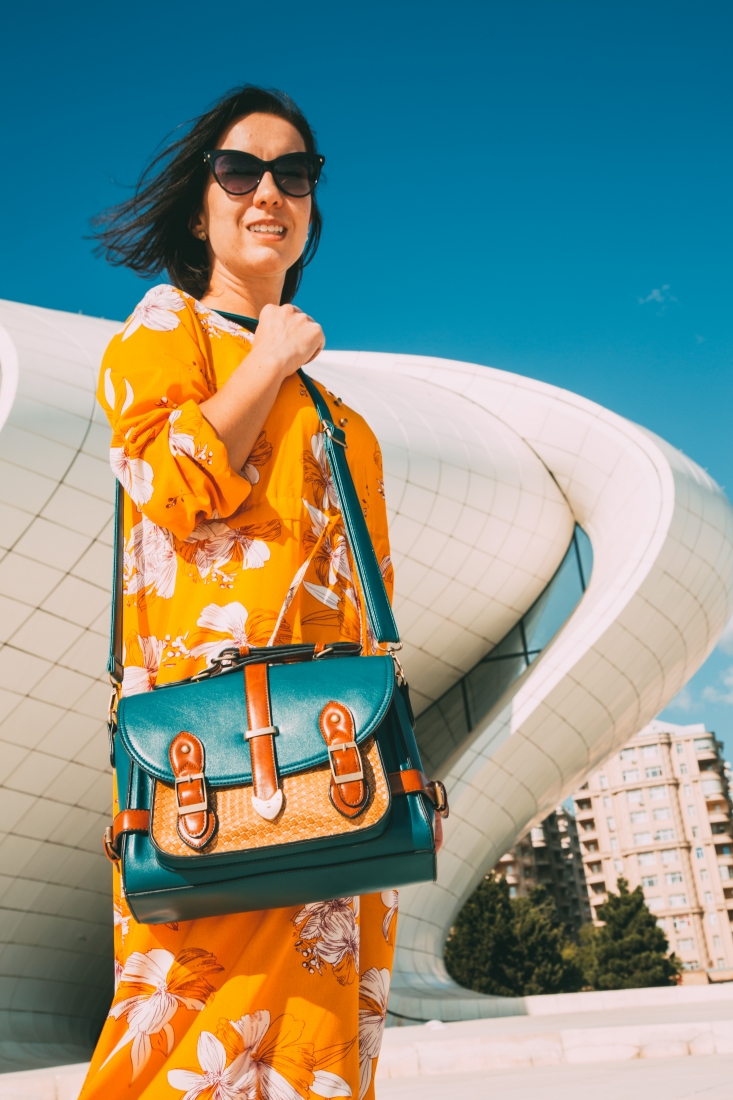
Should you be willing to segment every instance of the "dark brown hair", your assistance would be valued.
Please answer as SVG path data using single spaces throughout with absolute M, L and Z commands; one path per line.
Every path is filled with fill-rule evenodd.
M 204 151 L 215 147 L 223 131 L 236 120 L 253 113 L 271 114 L 289 122 L 301 133 L 307 152 L 317 152 L 315 135 L 305 117 L 291 98 L 280 91 L 245 85 L 226 93 L 206 112 L 194 120 L 187 132 L 156 155 L 141 175 L 132 197 L 96 216 L 92 222 L 98 250 L 112 265 L 128 267 L 143 276 L 155 276 L 166 270 L 172 283 L 198 299 L 208 290 L 210 274 L 206 245 L 192 234 L 190 226 L 201 205 L 209 169 L 203 158 Z M 311 221 L 308 241 L 300 258 L 287 271 L 281 298 L 282 304 L 292 301 L 299 287 L 303 269 L 315 255 L 321 235 L 322 218 L 314 191 L 312 195 Z

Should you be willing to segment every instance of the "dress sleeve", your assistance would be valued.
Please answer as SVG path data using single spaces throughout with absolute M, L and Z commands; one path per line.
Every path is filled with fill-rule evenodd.
M 251 491 L 250 483 L 231 467 L 225 446 L 200 410 L 200 404 L 216 392 L 200 326 L 184 296 L 173 287 L 155 287 L 140 303 L 121 334 L 114 337 L 103 359 L 97 396 L 113 429 L 110 454 L 111 467 L 137 508 L 158 526 L 168 529 L 180 539 L 186 539 L 198 523 L 219 514 L 223 519 L 234 513 Z

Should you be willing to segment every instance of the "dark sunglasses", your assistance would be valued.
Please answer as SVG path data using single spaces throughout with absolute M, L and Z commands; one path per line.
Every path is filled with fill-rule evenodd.
M 245 195 L 255 190 L 266 172 L 270 171 L 278 188 L 287 195 L 293 197 L 303 197 L 313 193 L 318 182 L 326 158 L 314 153 L 300 152 L 283 155 L 271 161 L 264 161 L 246 152 L 230 150 L 213 150 L 205 152 L 204 156 L 218 184 L 227 192 L 234 195 Z

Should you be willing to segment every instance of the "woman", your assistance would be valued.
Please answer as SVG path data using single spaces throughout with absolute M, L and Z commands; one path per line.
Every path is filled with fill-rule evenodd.
M 317 248 L 321 223 L 314 193 L 321 165 L 309 123 L 286 96 L 247 86 L 225 97 L 157 162 L 135 196 L 101 221 L 98 234 L 110 260 L 151 275 L 166 269 L 172 282 L 149 290 L 105 353 L 98 396 L 112 426 L 111 462 L 125 493 L 124 695 L 200 672 L 227 646 L 359 640 L 372 652 L 314 406 L 295 371 L 313 359 L 325 345 L 321 326 L 291 304 L 304 266 Z M 161 926 L 138 925 L 127 907 L 114 871 L 116 993 L 81 1098 L 298 1100 L 310 1097 L 374 1097 L 373 1079 L 386 1012 L 396 922 L 397 892 Z M 335 420 L 348 427 L 348 460 L 387 584 L 392 585 L 379 446 L 361 417 L 323 390 Z

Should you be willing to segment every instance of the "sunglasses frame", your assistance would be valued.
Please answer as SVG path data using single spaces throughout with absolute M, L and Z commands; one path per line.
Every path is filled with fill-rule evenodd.
M 319 154 L 306 152 L 285 154 L 270 161 L 265 161 L 253 155 L 242 150 L 215 149 L 204 152 L 204 160 L 208 165 L 217 183 L 228 194 L 239 197 L 249 194 L 256 190 L 265 174 L 269 171 L 276 185 L 281 192 L 289 197 L 306 197 L 314 192 L 320 178 L 321 171 L 325 163 L 325 157 Z M 248 156 L 259 165 L 259 175 L 253 187 L 246 191 L 231 191 L 227 189 L 217 175 L 215 164 L 219 157 L 232 154 Z M 276 174 L 278 163 L 291 156 L 300 156 L 308 159 L 315 169 L 315 179 L 312 183 L 309 191 L 302 195 L 294 195 L 284 189 L 278 181 Z

